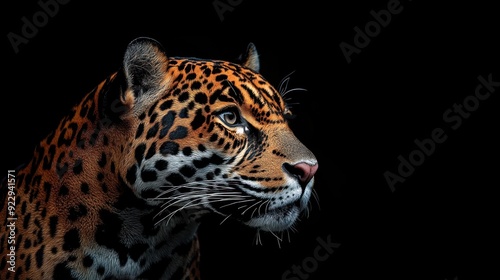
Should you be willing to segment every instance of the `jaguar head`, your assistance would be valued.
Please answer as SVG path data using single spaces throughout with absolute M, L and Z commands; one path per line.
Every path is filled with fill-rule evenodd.
M 165 222 L 181 213 L 194 214 L 208 212 L 214 212 L 227 217 L 234 218 L 251 227 L 266 231 L 282 231 L 291 227 L 308 204 L 313 191 L 314 177 L 319 165 L 313 153 L 294 135 L 287 122 L 287 116 L 291 114 L 282 96 L 259 72 L 259 59 L 255 46 L 251 43 L 240 63 L 217 60 L 169 57 L 159 43 L 147 38 L 140 38 L 131 42 L 126 50 L 123 67 L 127 85 L 121 96 L 121 101 L 128 111 L 120 117 L 130 125 L 134 140 L 129 146 L 123 161 L 123 173 L 127 174 L 126 181 L 136 194 L 159 208 L 161 221 Z

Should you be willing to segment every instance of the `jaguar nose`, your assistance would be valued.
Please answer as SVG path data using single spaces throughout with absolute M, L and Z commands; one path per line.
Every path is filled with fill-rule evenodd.
M 316 163 L 312 164 L 304 162 L 300 162 L 293 165 L 286 163 L 284 165 L 284 169 L 293 176 L 297 178 L 301 184 L 302 186 L 306 186 L 313 177 L 318 169 L 318 164 Z

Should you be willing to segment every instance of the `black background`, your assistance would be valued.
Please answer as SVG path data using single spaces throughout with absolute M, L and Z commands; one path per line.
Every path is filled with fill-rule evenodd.
M 103 2 L 74 0 L 64 5 L 15 53 L 7 35 L 10 31 L 21 36 L 22 16 L 30 19 L 41 9 L 36 1 L 10 1 L 2 3 L 2 39 L 1 156 L 2 170 L 12 169 L 28 159 L 36 143 L 52 130 L 61 118 L 79 99 L 119 66 L 127 43 L 137 36 L 151 36 L 162 43 L 168 55 L 235 60 L 249 42 L 255 42 L 261 57 L 261 73 L 277 87 L 282 78 L 292 72 L 289 87 L 308 89 L 290 93 L 297 117 L 290 122 L 297 135 L 316 155 L 319 161 L 316 186 L 319 202 L 313 200 L 309 218 L 303 218 L 296 228 L 279 246 L 272 234 L 262 234 L 263 245 L 255 245 L 255 231 L 228 220 L 220 225 L 221 218 L 211 216 L 201 228 L 203 279 L 459 279 L 490 279 L 498 274 L 498 196 L 493 195 L 499 186 L 498 142 L 499 115 L 498 111 L 500 87 L 474 109 L 455 131 L 442 116 L 447 110 L 473 96 L 480 76 L 500 82 L 499 62 L 500 30 L 498 8 L 478 1 L 439 3 L 428 1 L 400 1 L 400 12 L 391 16 L 390 22 L 372 37 L 368 45 L 352 56 L 349 64 L 338 45 L 344 42 L 354 46 L 355 27 L 362 29 L 374 19 L 370 12 L 384 10 L 391 1 L 277 1 L 264 3 L 250 0 L 186 1 L 126 1 L 109 4 Z M 393 192 L 383 176 L 386 171 L 397 173 L 400 155 L 406 158 L 416 147 L 413 140 L 429 138 L 434 128 L 443 128 L 447 137 L 404 182 L 396 184 Z M 321 244 L 317 238 L 340 244 L 324 261 L 313 261 L 315 249 Z M 217 12 L 214 3 L 232 5 L 230 10 Z M 304 274 L 285 273 L 295 265 L 300 267 Z

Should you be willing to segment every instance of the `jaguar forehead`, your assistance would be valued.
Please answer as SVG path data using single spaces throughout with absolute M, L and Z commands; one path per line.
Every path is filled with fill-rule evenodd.
M 211 106 L 226 102 L 233 102 L 243 108 L 246 108 L 247 113 L 253 115 L 258 122 L 284 122 L 283 115 L 286 107 L 285 103 L 280 93 L 266 80 L 259 74 L 244 68 L 239 65 L 223 61 L 203 61 L 181 58 L 171 59 L 169 60 L 171 73 L 175 77 L 173 87 L 175 88 L 172 94 L 174 96 L 179 95 L 179 98 L 188 99 L 195 102 L 201 103 L 205 103 Z M 189 90 L 191 94 L 186 93 Z

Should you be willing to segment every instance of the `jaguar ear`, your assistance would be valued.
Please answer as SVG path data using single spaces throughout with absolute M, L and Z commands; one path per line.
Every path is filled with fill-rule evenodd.
M 160 43 L 153 39 L 145 37 L 140 37 L 130 42 L 125 53 L 123 63 L 123 68 L 126 80 L 128 85 L 128 89 L 123 97 L 125 104 L 136 106 L 139 103 L 143 103 L 144 99 L 148 100 L 156 93 L 162 92 L 162 89 L 166 87 L 168 82 L 165 78 L 165 74 L 167 69 L 168 59 Z
M 240 59 L 241 63 L 240 64 L 256 72 L 260 72 L 260 64 L 259 55 L 255 46 L 253 43 L 249 43 L 247 47 L 246 53 L 244 55 L 240 55 L 239 61 Z

